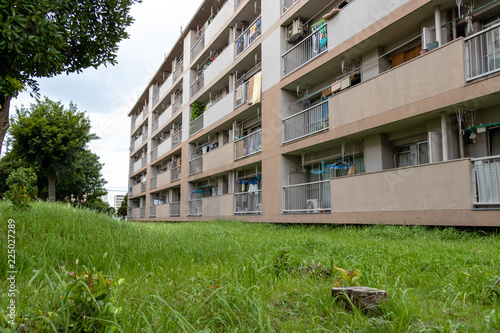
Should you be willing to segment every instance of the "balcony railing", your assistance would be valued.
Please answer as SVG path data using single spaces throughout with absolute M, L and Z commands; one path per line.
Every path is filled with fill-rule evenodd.
M 323 213 L 330 212 L 331 210 L 330 180 L 322 181 L 300 184 L 285 186 L 283 188 L 283 196 L 284 200 L 283 205 L 283 213 Z
M 466 80 L 468 81 L 482 77 L 500 71 L 500 22 L 471 36 L 465 38 L 466 70 Z
M 500 205 L 500 155 L 494 156 L 475 159 L 472 159 L 475 178 L 473 179 L 475 180 L 473 205 L 480 206 L 489 205 L 496 206 Z
M 324 101 L 314 106 L 290 116 L 282 119 L 284 132 L 283 143 L 287 143 L 295 140 L 300 139 L 321 131 L 327 130 L 329 127 L 329 112 L 328 101 Z
M 235 0 L 234 8 L 235 10 L 236 12 L 236 10 L 239 6 L 244 0 Z
M 171 145 L 172 143 L 172 148 L 176 146 L 182 142 L 182 129 L 179 130 L 173 134 L 171 138 L 172 138 Z
M 158 118 L 153 122 L 152 127 L 152 133 L 156 131 L 158 128 L 159 120 Z
M 237 56 L 245 50 L 258 39 L 261 34 L 262 29 L 261 26 L 261 17 L 259 17 L 235 40 L 235 55 Z
M 149 218 L 155 218 L 156 216 L 156 206 L 152 205 L 154 206 L 150 206 L 149 209 Z
M 182 94 L 174 101 L 173 106 L 172 112 L 174 113 L 180 109 L 182 105 Z
M 173 182 L 180 179 L 181 177 L 181 166 L 176 167 L 172 168 L 171 173 L 171 182 Z
M 142 142 L 145 142 L 147 140 L 148 134 L 148 129 L 146 128 L 145 127 L 144 132 L 142 135 Z
M 140 213 L 139 217 L 141 218 L 145 218 L 145 207 L 141 207 L 140 209 Z
M 170 212 L 170 217 L 179 217 L 180 215 L 180 202 L 173 202 L 171 203 L 170 204 L 170 208 L 169 206 Z
M 282 5 L 282 9 L 281 13 L 282 15 L 286 13 L 294 4 L 298 2 L 298 0 L 283 0 L 281 1 Z
M 142 183 L 141 184 L 141 193 L 146 191 L 146 183 L 144 182 Z
M 262 190 L 258 190 L 258 191 L 238 193 L 234 193 L 234 214 L 240 215 L 245 214 L 262 214 Z
M 141 160 L 141 167 L 144 167 L 147 163 L 147 156 L 144 156 Z
M 190 96 L 192 97 L 199 91 L 204 87 L 204 75 L 202 74 L 191 86 L 191 94 Z
M 193 175 L 199 173 L 203 171 L 203 156 L 200 156 L 195 158 L 189 162 L 189 175 Z
M 150 154 L 151 155 L 150 158 L 151 161 L 155 160 L 158 156 L 158 147 L 157 147 L 153 149 Z
M 235 100 L 234 107 L 235 109 L 240 106 L 246 103 L 248 99 L 249 86 L 249 82 L 245 80 L 239 87 L 235 89 L 235 93 L 234 95 Z
M 154 90 L 153 99 L 153 106 L 155 106 L 159 101 L 159 91 L 161 90 L 157 89 L 156 90 L 155 92 Z
M 157 177 L 155 176 L 156 177 L 152 177 L 150 181 L 150 188 L 152 189 L 157 187 Z
M 203 114 L 200 115 L 200 116 L 193 120 L 190 124 L 190 136 L 194 135 L 195 134 L 203 129 Z
M 188 201 L 188 216 L 202 216 L 202 199 L 192 199 L 194 200 Z
M 178 77 L 179 77 L 182 72 L 183 68 L 183 60 L 180 60 L 176 65 L 176 66 L 173 73 L 173 81 L 176 81 Z
M 316 29 L 312 33 L 282 55 L 283 63 L 283 77 L 288 75 L 311 61 L 315 58 L 328 50 L 327 35 L 327 25 L 325 24 L 321 27 Z
M 235 160 L 249 156 L 261 152 L 262 148 L 262 129 L 257 131 L 239 139 L 235 141 L 234 145 L 235 155 Z
M 205 35 L 202 35 L 196 42 L 192 48 L 191 49 L 191 61 L 203 50 L 205 43 Z

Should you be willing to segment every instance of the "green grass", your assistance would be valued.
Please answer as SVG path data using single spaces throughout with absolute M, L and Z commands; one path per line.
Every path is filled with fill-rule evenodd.
M 49 311 L 54 294 L 49 285 L 60 276 L 67 280 L 64 271 L 82 271 L 83 266 L 93 268 L 112 278 L 124 278 L 125 282 L 119 289 L 117 303 L 122 308 L 117 327 L 124 332 L 327 332 L 335 331 L 364 332 L 498 332 L 500 328 L 499 286 L 494 285 L 500 277 L 500 235 L 451 229 L 398 226 L 289 226 L 221 221 L 188 223 L 134 223 L 117 221 L 105 216 L 56 204 L 37 203 L 27 212 L 11 211 L 6 203 L 0 203 L 0 278 L 1 310 L 8 305 L 6 274 L 7 270 L 7 219 L 16 220 L 16 260 L 18 297 L 17 304 L 18 316 L 34 320 L 39 310 Z M 361 271 L 361 285 L 387 290 L 389 297 L 380 317 L 369 317 L 358 311 L 347 311 L 335 302 L 330 295 L 333 279 L 301 275 L 295 270 L 302 264 L 314 263 L 330 267 L 335 266 Z M 290 270 L 282 269 L 277 275 L 273 259 L 282 248 L 287 251 Z

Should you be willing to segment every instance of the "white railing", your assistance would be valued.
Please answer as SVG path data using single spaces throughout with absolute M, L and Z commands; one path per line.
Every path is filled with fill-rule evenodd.
M 240 215 L 245 214 L 262 214 L 262 190 L 257 190 L 259 191 L 236 193 L 234 195 L 234 214 Z
M 283 77 L 284 77 L 311 61 L 315 58 L 328 50 L 327 35 L 327 26 L 325 23 L 322 27 L 315 30 L 309 35 L 289 50 L 283 54 L 282 58 L 283 62 Z
M 500 155 L 487 157 L 482 158 L 472 159 L 474 173 L 473 176 L 473 181 L 475 182 L 473 203 L 475 205 L 493 205 L 497 206 L 500 205 Z
M 147 156 L 144 156 L 141 160 L 141 167 L 144 167 L 147 163 Z
M 153 98 L 152 102 L 153 104 L 151 105 L 155 106 L 159 101 L 159 95 L 160 89 L 156 89 L 153 94 Z
M 180 215 L 180 202 L 173 202 L 171 203 L 170 204 L 170 208 L 169 206 L 170 212 L 170 217 L 179 217 Z
M 191 94 L 190 96 L 192 97 L 199 91 L 204 87 L 204 75 L 202 74 L 191 86 Z
M 180 179 L 181 177 L 181 166 L 176 167 L 172 168 L 171 173 L 171 182 L 173 182 Z
M 140 209 L 140 213 L 139 217 L 141 218 L 145 218 L 145 207 L 141 207 Z
M 171 142 L 172 148 L 176 146 L 182 142 L 182 129 L 180 129 L 171 136 L 172 140 Z
M 235 55 L 237 56 L 245 50 L 258 39 L 261 34 L 261 17 L 259 17 L 238 37 L 235 40 Z
M 158 127 L 163 127 L 163 126 L 167 121 L 171 119 L 172 113 L 172 106 L 171 104 L 167 106 L 161 115 L 159 115 L 158 120 Z
M 190 161 L 189 164 L 189 175 L 193 175 L 199 173 L 201 173 L 203 170 L 203 156 L 198 156 Z
M 205 41 L 205 35 L 202 35 L 196 42 L 192 48 L 191 49 L 191 61 L 195 59 L 195 58 L 201 51 L 204 47 Z
M 149 209 L 149 217 L 151 218 L 155 218 L 156 216 L 156 206 L 152 205 L 154 206 L 150 206 Z
M 179 76 L 182 72 L 183 68 L 183 60 L 182 60 L 178 62 L 174 70 L 173 75 L 173 81 L 176 81 Z
M 158 116 L 154 122 L 153 121 L 152 128 L 152 133 L 154 133 L 158 128 L 159 121 Z
M 285 186 L 283 188 L 283 213 L 323 213 L 332 211 L 331 210 L 330 180 L 322 181 L 300 184 Z
M 148 135 L 148 128 L 146 128 L 145 127 L 144 132 L 142 135 L 142 140 L 144 143 L 147 139 Z
M 477 33 L 465 38 L 466 71 L 466 81 L 468 81 L 482 77 L 500 71 L 500 23 L 498 23 Z
M 194 200 L 188 201 L 188 216 L 202 216 L 202 199 L 192 199 Z
M 152 189 L 157 187 L 157 177 L 155 176 L 156 177 L 152 177 L 150 181 L 150 188 Z
M 283 143 L 285 143 L 306 137 L 315 133 L 329 129 L 329 110 L 328 101 L 324 101 L 307 109 L 287 117 L 282 120 L 283 124 Z
M 262 129 L 236 140 L 234 144 L 235 160 L 242 158 L 261 152 L 262 148 Z
M 182 94 L 174 101 L 172 111 L 174 113 L 180 109 L 182 105 Z
M 157 147 L 153 149 L 150 154 L 151 155 L 150 158 L 151 161 L 155 160 L 158 156 L 158 147 Z
M 190 132 L 189 130 L 190 137 L 203 129 L 203 114 L 200 115 L 200 116 L 193 120 L 190 124 Z
M 281 15 L 285 14 L 294 4 L 298 2 L 298 0 L 283 0 L 281 1 L 282 5 L 282 10 Z

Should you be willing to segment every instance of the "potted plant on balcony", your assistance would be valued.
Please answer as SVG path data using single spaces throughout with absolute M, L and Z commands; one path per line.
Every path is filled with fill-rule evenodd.
M 195 102 L 191 104 L 191 121 L 192 121 L 199 117 L 202 113 L 202 108 L 198 102 Z

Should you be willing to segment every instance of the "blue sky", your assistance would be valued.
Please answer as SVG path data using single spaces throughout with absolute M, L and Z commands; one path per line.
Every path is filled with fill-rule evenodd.
M 132 7 L 131 14 L 136 20 L 128 30 L 130 38 L 121 42 L 116 66 L 101 67 L 97 69 L 88 69 L 79 74 L 65 75 L 39 80 L 40 94 L 61 102 L 68 107 L 70 101 L 74 103 L 80 111 L 86 111 L 92 123 L 93 131 L 102 139 L 94 141 L 89 148 L 100 156 L 100 161 L 105 164 L 102 171 L 104 177 L 108 182 L 108 200 L 111 204 L 115 194 L 126 194 L 129 165 L 130 119 L 126 116 L 162 62 L 165 54 L 169 52 L 171 48 L 180 35 L 180 28 L 186 26 L 202 2 L 201 0 L 185 0 L 181 2 L 162 0 L 146 0 Z M 11 115 L 17 107 L 23 105 L 27 107 L 36 101 L 27 92 L 21 94 L 11 102 Z

